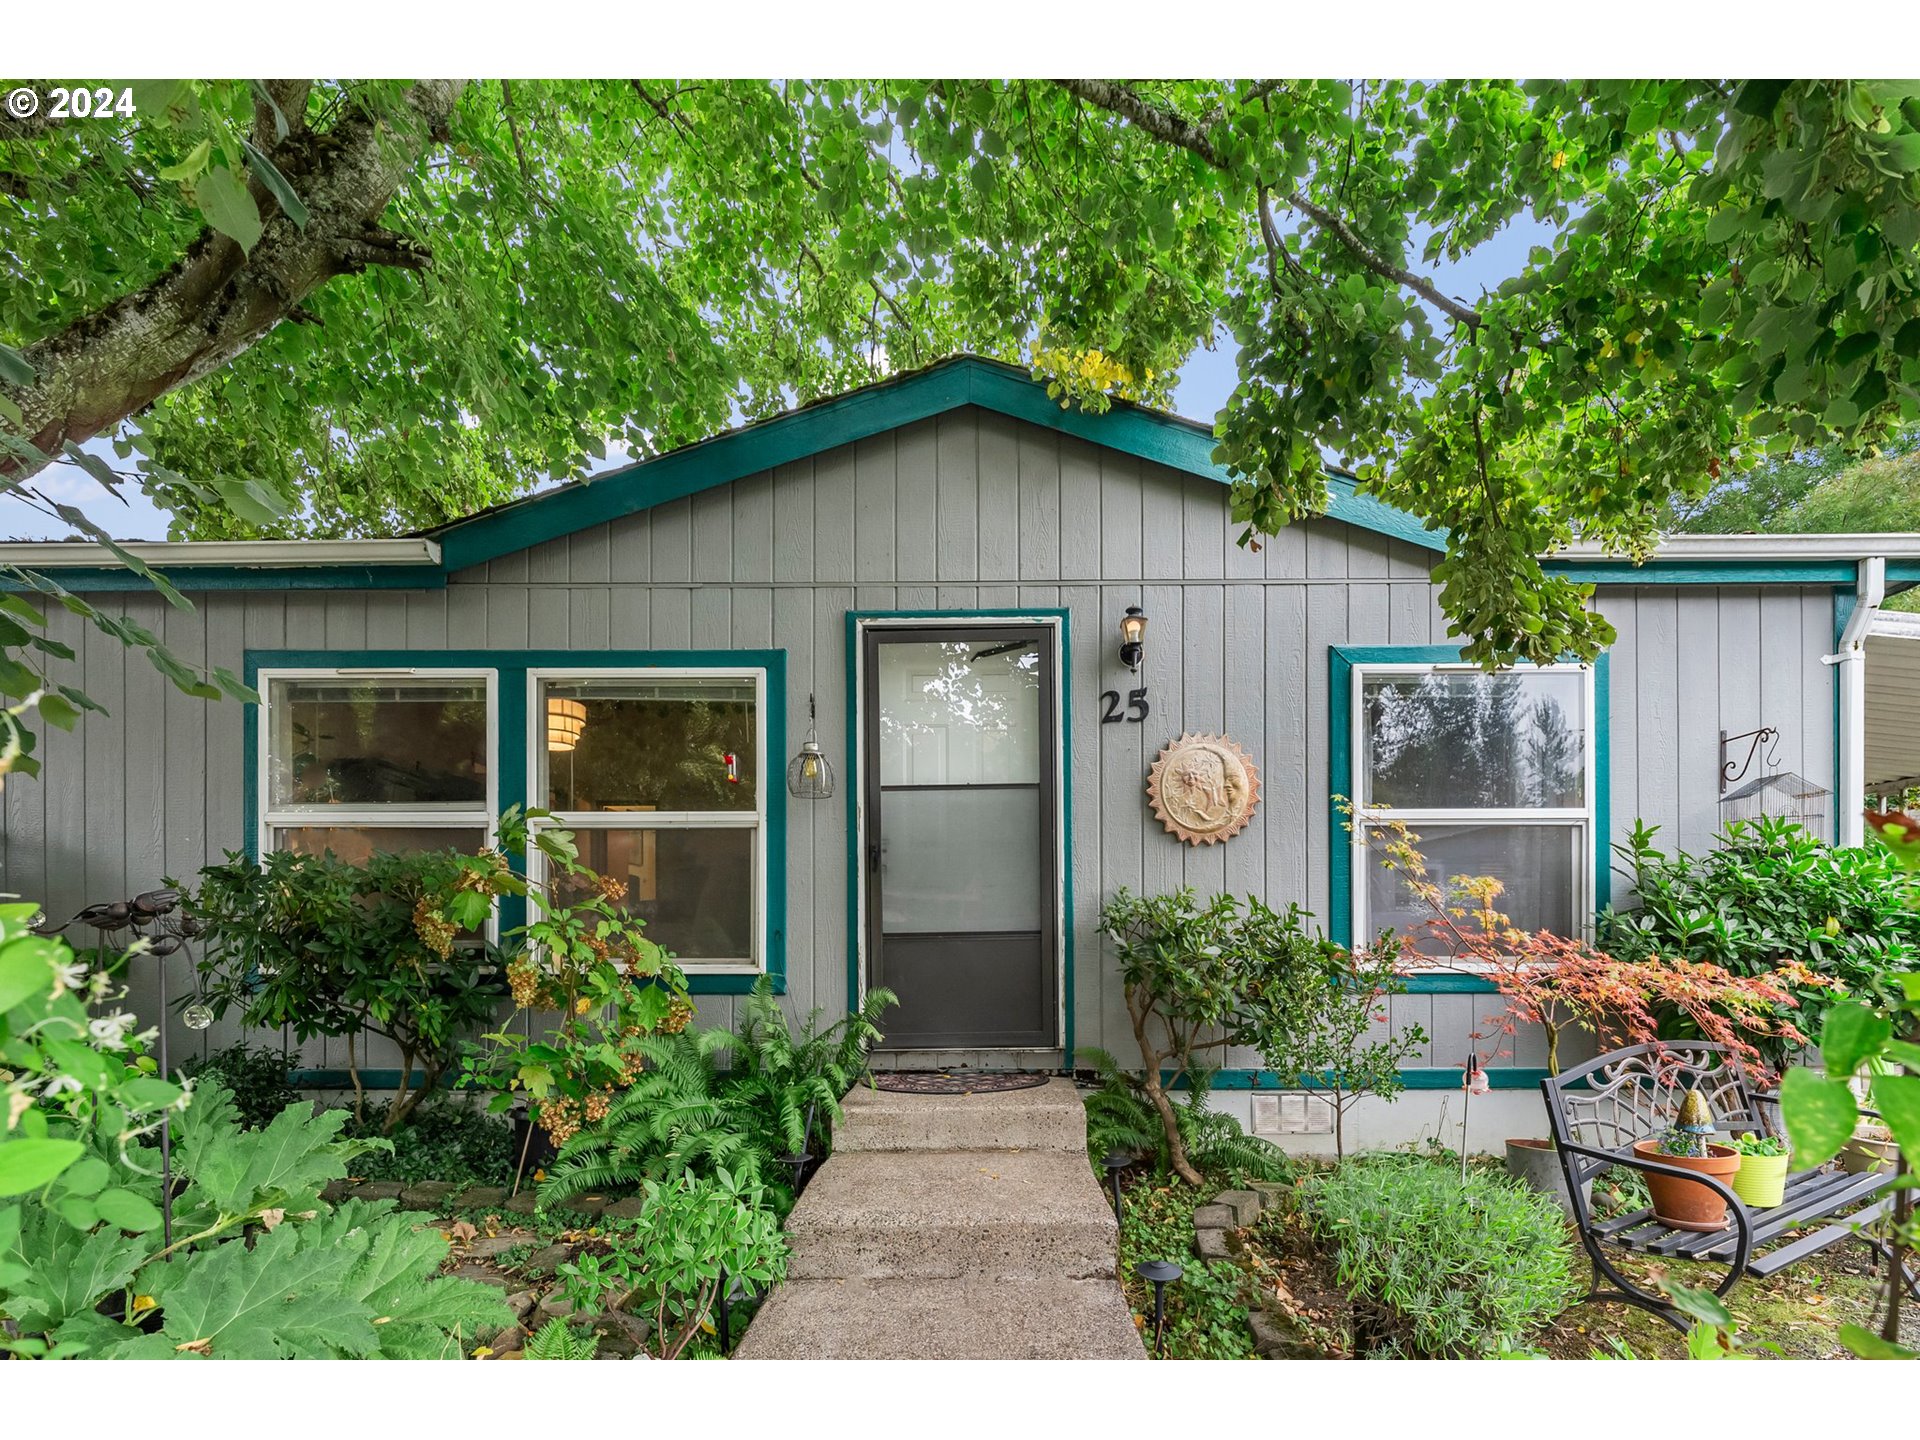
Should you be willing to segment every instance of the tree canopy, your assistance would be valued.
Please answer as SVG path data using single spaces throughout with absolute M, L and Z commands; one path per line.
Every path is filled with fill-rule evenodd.
M 0 120 L 0 484 L 27 496 L 50 456 L 154 493 L 184 536 L 367 534 L 434 524 L 584 469 L 610 443 L 644 454 L 961 349 L 1032 362 L 1070 404 L 1165 400 L 1182 363 L 1224 325 L 1238 343 L 1239 382 L 1216 425 L 1248 541 L 1323 505 L 1328 457 L 1354 470 L 1366 489 L 1447 534 L 1443 607 L 1482 663 L 1593 654 L 1612 637 L 1579 584 L 1544 573 L 1537 557 L 1578 535 L 1642 556 L 1677 497 L 1696 497 L 1771 456 L 1822 443 L 1868 452 L 1920 412 L 1920 83 L 1868 81 L 772 81 L 420 81 L 144 81 L 122 117 L 88 123 Z M 1519 222 L 1543 232 L 1518 274 L 1479 296 L 1448 295 L 1432 274 Z M 118 433 L 124 468 L 65 448 Z

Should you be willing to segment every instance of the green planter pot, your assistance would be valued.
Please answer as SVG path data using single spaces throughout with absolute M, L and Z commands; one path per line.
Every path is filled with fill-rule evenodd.
M 1742 1155 L 1739 1169 L 1731 1181 L 1731 1187 L 1745 1204 L 1753 1208 L 1770 1208 L 1782 1204 L 1791 1155 Z

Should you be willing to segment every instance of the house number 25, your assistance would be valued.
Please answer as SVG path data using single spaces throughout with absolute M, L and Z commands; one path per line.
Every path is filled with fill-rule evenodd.
M 1145 720 L 1151 712 L 1147 689 L 1143 687 L 1128 691 L 1126 702 L 1126 712 L 1122 714 L 1121 699 L 1118 691 L 1105 691 L 1101 697 L 1104 707 L 1100 723 L 1138 723 Z

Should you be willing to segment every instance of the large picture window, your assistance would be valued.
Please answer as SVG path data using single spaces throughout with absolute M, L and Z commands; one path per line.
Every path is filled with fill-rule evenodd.
M 1444 887 L 1456 879 L 1490 874 L 1505 887 L 1498 905 L 1518 929 L 1578 936 L 1589 927 L 1595 843 L 1594 692 L 1592 671 L 1578 665 L 1533 667 L 1490 674 L 1469 666 L 1371 663 L 1354 665 L 1351 675 L 1355 804 L 1353 872 L 1354 937 L 1360 941 L 1391 927 L 1440 960 L 1446 953 L 1423 925 L 1428 913 L 1397 873 L 1368 858 L 1374 835 L 1387 820 L 1403 820 L 1418 836 L 1430 879 Z
M 495 808 L 493 672 L 424 671 L 403 673 L 303 670 L 260 672 L 260 849 L 334 854 L 343 861 L 362 864 L 374 853 L 454 849 L 476 852 L 489 841 Z
M 626 885 L 623 907 L 645 922 L 647 937 L 674 953 L 683 968 L 714 973 L 755 973 L 765 962 L 767 759 L 764 748 L 765 671 L 733 670 L 534 671 L 529 674 L 530 789 L 536 806 L 553 811 L 552 822 L 574 832 L 583 864 Z

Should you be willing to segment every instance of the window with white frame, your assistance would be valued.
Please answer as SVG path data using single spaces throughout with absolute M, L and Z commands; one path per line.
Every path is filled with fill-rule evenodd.
M 475 853 L 489 842 L 495 808 L 493 671 L 367 671 L 302 669 L 260 672 L 260 851 L 331 852 L 343 861 L 362 863 L 375 853 L 410 853 L 451 848 Z
M 1593 672 L 1578 665 L 1531 667 L 1489 674 L 1474 667 L 1384 663 L 1353 667 L 1354 847 L 1354 935 L 1368 938 L 1389 926 L 1439 958 L 1446 950 L 1424 925 L 1430 914 L 1399 875 L 1368 854 L 1381 824 L 1399 819 L 1417 834 L 1430 879 L 1443 887 L 1463 878 L 1492 875 L 1504 886 L 1497 906 L 1518 929 L 1578 936 L 1590 920 L 1594 846 Z
M 714 973 L 753 973 L 764 967 L 767 810 L 762 720 L 766 698 L 765 670 L 644 669 L 529 673 L 530 779 L 534 807 L 553 811 L 552 823 L 573 831 L 583 865 L 624 884 L 623 908 L 646 923 L 646 937 L 670 950 L 683 968 Z

